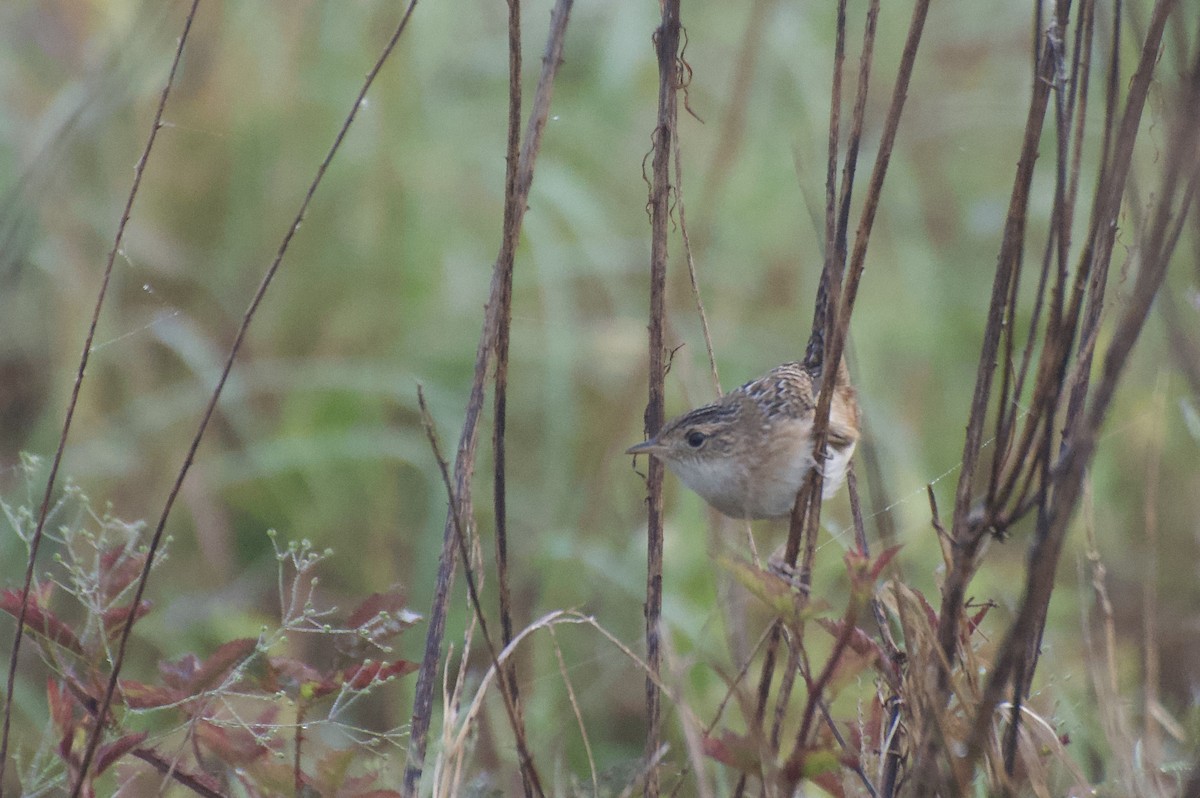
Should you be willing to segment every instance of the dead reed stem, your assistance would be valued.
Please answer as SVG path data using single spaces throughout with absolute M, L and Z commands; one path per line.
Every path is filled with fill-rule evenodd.
M 644 425 L 648 438 L 657 433 L 664 420 L 664 378 L 667 364 L 664 342 L 665 291 L 671 199 L 670 171 L 671 147 L 676 140 L 677 112 L 677 93 L 680 87 L 679 53 L 681 24 L 679 0 L 663 0 L 661 22 L 653 37 L 659 69 L 658 114 L 652 141 L 652 171 L 649 202 L 651 231 L 649 334 L 649 383 Z M 656 683 L 661 667 L 660 621 L 662 606 L 663 499 L 662 493 L 663 464 L 656 458 L 649 458 L 647 481 L 647 577 L 645 613 L 648 675 L 645 688 L 647 721 L 645 752 L 648 765 L 644 792 L 650 798 L 659 795 L 658 769 L 652 764 L 660 749 L 661 723 L 661 697 Z
M 511 257 L 507 266 L 499 255 L 494 265 L 490 293 L 476 354 L 474 376 L 454 464 L 454 493 L 458 507 L 448 512 L 429 619 L 424 655 L 418 674 L 410 723 L 410 743 L 401 794 L 409 797 L 416 794 L 424 767 L 428 732 L 432 716 L 433 694 L 438 672 L 452 577 L 455 566 L 455 513 L 464 520 L 471 517 L 471 484 L 474 470 L 479 418 L 482 410 L 487 370 L 495 349 L 505 269 L 511 270 Z M 542 66 L 514 181 L 505 185 L 515 187 L 515 194 L 506 193 L 506 238 L 513 236 L 510 252 L 514 250 L 526 207 L 542 135 L 548 115 L 555 77 L 562 60 L 563 42 L 573 0 L 558 0 L 553 10 Z
M 314 195 L 356 116 L 371 85 L 394 49 L 405 29 L 415 7 L 416 0 L 412 0 L 364 81 L 328 152 L 320 164 L 293 220 L 285 234 L 274 258 L 264 275 L 243 317 L 218 379 L 154 529 L 131 606 L 140 606 L 170 512 L 193 462 L 197 451 L 255 314 L 280 266 L 293 238 L 301 224 Z M 78 778 L 72 788 L 72 798 L 79 796 L 86 781 L 89 767 L 102 735 L 123 664 L 132 627 L 137 618 L 136 613 L 130 613 L 123 626 L 110 676 L 97 716 L 97 720 L 81 759 Z
M 186 17 L 167 78 L 162 90 L 148 137 L 140 157 L 135 165 L 133 182 L 128 193 L 112 246 L 109 251 L 88 330 L 81 353 L 57 446 L 50 468 L 35 528 L 31 539 L 21 595 L 21 602 L 10 655 L 5 688 L 2 730 L 0 734 L 0 798 L 3 794 L 9 742 L 12 706 L 16 674 L 27 615 L 28 602 L 37 555 L 44 536 L 44 529 L 59 470 L 66 446 L 87 365 L 91 356 L 95 335 L 117 254 L 120 250 L 124 235 L 149 157 L 162 125 L 162 116 L 176 76 L 180 60 L 200 1 L 193 0 Z M 98 720 L 80 770 L 80 784 L 85 778 L 103 723 Z

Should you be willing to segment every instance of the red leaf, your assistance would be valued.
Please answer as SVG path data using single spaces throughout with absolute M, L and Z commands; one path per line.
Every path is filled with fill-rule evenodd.
M 49 596 L 49 590 L 43 590 L 40 595 L 30 595 L 26 610 L 25 625 L 31 632 L 38 634 L 68 650 L 80 655 L 85 653 L 81 643 L 71 628 L 49 610 L 43 608 L 42 604 Z M 19 618 L 21 605 L 21 591 L 7 589 L 0 592 L 0 610 L 7 612 L 15 618 Z
M 421 616 L 405 608 L 405 596 L 397 590 L 384 593 L 375 593 L 368 597 L 352 612 L 347 620 L 347 627 L 358 633 L 339 636 L 337 644 L 340 651 L 353 659 L 363 659 L 372 647 L 381 647 L 391 638 L 395 637 L 421 620 Z
M 834 680 L 836 684 L 840 676 L 845 676 L 853 663 L 860 665 L 851 676 L 868 666 L 874 665 L 879 672 L 894 685 L 899 681 L 899 674 L 879 644 L 859 627 L 855 627 L 850 634 L 847 645 L 854 657 L 844 657 L 835 670 Z M 840 636 L 843 626 L 843 620 L 818 619 L 818 623 L 831 635 L 836 639 Z M 845 684 L 839 684 L 838 689 Z
M 99 584 L 101 600 L 106 604 L 114 600 L 134 582 L 141 574 L 146 558 L 146 552 L 131 552 L 123 546 L 113 546 L 104 550 L 101 554 L 99 562 L 100 579 Z
M 919 589 L 911 588 L 911 592 L 918 598 L 923 609 L 931 629 L 937 630 L 939 626 L 939 618 L 937 613 L 927 599 Z
M 66 690 L 61 687 L 58 681 L 52 678 L 47 678 L 47 695 L 50 714 L 55 727 L 59 732 L 65 734 L 74 726 L 74 704 L 71 700 Z
M 96 756 L 95 772 L 98 776 L 123 756 L 141 744 L 149 735 L 145 732 L 141 732 L 123 736 L 113 742 L 100 747 Z
M 194 654 L 188 653 L 174 661 L 166 661 L 160 662 L 158 668 L 163 680 L 168 686 L 176 688 L 181 691 L 189 691 L 196 672 L 199 668 L 199 660 Z
M 128 604 L 120 607 L 111 607 L 102 614 L 102 621 L 106 636 L 111 640 L 121 631 L 130 613 L 132 605 Z M 135 621 L 146 615 L 150 610 L 152 606 L 149 601 L 143 599 L 136 614 Z
M 902 544 L 898 544 L 888 548 L 882 552 L 876 557 L 871 566 L 870 573 L 872 580 L 877 580 L 880 574 L 902 548 Z
M 879 644 L 860 628 L 856 626 L 850 633 L 847 643 L 856 653 L 865 656 L 883 656 L 883 652 Z M 844 622 L 840 619 L 817 619 L 817 623 L 836 639 L 840 637 L 844 627 Z
M 148 709 L 157 708 L 177 703 L 187 697 L 184 691 L 173 687 L 147 684 L 132 680 L 119 680 L 120 694 L 123 698 L 126 706 L 137 709 Z
M 360 603 L 347 619 L 346 623 L 349 628 L 357 629 L 376 618 L 381 612 L 397 613 L 405 608 L 405 597 L 398 591 L 390 591 L 386 593 L 373 593 Z
M 719 739 L 707 734 L 702 739 L 702 750 L 706 755 L 743 773 L 754 774 L 761 772 L 761 760 L 758 748 L 746 737 L 723 731 Z
M 190 687 L 194 695 L 219 684 L 232 669 L 250 656 L 257 648 L 257 638 L 243 638 L 230 641 L 220 646 L 197 670 L 193 676 Z
M 390 663 L 382 662 L 367 662 L 357 665 L 350 666 L 343 671 L 343 677 L 348 686 L 357 690 L 365 690 L 374 683 L 381 683 L 393 677 L 405 675 L 416 671 L 419 666 L 415 662 L 399 659 Z
M 269 749 L 263 745 L 250 729 L 242 726 L 219 726 L 207 721 L 201 720 L 196 726 L 196 734 L 199 742 L 225 764 L 237 767 L 248 765 L 268 753 Z
M 812 777 L 810 780 L 823 790 L 836 798 L 844 798 L 845 793 L 840 774 L 834 773 L 825 773 Z
M 272 657 L 267 659 L 264 688 L 272 692 L 281 690 L 294 699 L 303 697 L 310 699 L 325 695 L 337 689 L 338 684 L 333 678 L 298 660 L 282 657 Z

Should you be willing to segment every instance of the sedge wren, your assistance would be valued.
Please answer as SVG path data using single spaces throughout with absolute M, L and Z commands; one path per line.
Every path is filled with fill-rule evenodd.
M 818 385 L 799 361 L 778 366 L 763 376 L 729 392 L 715 402 L 669 420 L 654 438 L 628 448 L 627 454 L 647 453 L 662 460 L 676 476 L 717 510 L 730 517 L 748 519 L 779 518 L 790 514 L 800 488 L 814 462 L 812 433 Z M 830 498 L 841 485 L 860 434 L 858 402 L 843 360 L 837 370 L 827 435 L 827 457 L 820 467 L 824 479 L 823 498 Z

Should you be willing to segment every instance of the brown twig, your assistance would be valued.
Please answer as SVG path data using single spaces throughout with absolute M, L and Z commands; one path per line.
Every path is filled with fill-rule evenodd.
M 252 320 L 268 289 L 327 169 L 355 118 L 368 90 L 399 40 L 415 7 L 416 0 L 411 0 L 399 23 L 366 78 L 328 152 L 320 164 L 299 208 L 243 317 L 219 377 L 155 527 L 134 596 L 132 606 L 140 606 L 169 515 L 196 454 Z M 77 779 L 72 789 L 72 798 L 79 796 L 87 777 L 87 773 L 103 732 L 105 722 L 116 688 L 136 614 L 131 612 L 122 628 L 109 680 L 97 716 L 97 720 L 84 751 Z
M 87 365 L 90 359 L 97 326 L 115 263 L 150 154 L 162 125 L 162 117 L 200 0 L 193 0 L 180 35 L 167 79 L 163 87 L 148 138 L 134 169 L 134 176 L 106 263 L 67 407 L 58 445 L 52 460 L 34 532 L 31 536 L 18 616 L 9 661 L 4 699 L 3 726 L 0 736 L 0 796 L 3 795 L 16 673 L 27 614 L 29 593 L 59 468 L 61 464 Z
M 648 438 L 657 433 L 664 420 L 664 344 L 665 286 L 668 252 L 667 242 L 671 195 L 670 176 L 671 148 L 676 136 L 677 115 L 677 93 L 680 87 L 679 49 L 680 45 L 680 0 L 664 0 L 661 7 L 661 23 L 653 35 L 659 70 L 658 114 L 653 138 L 652 179 L 649 202 L 651 233 L 649 333 L 649 383 L 644 425 Z M 647 577 L 645 615 L 648 666 L 652 670 L 646 681 L 647 734 L 644 754 L 649 763 L 660 749 L 661 721 L 661 698 L 654 679 L 661 671 L 660 621 L 662 602 L 663 499 L 662 495 L 663 465 L 657 458 L 650 458 L 647 480 Z M 645 794 L 650 798 L 660 794 L 657 767 L 650 767 L 646 775 Z
M 517 206 L 521 121 L 521 51 L 520 0 L 508 0 L 509 12 L 508 38 L 509 54 L 509 102 L 505 189 L 501 247 L 497 262 L 500 268 L 500 291 L 496 321 L 493 426 L 493 493 L 498 601 L 503 646 L 510 643 L 513 635 L 511 596 L 509 579 L 506 492 L 506 448 L 505 444 L 509 347 L 512 310 L 512 288 L 515 253 L 519 237 L 520 210 Z M 514 659 L 506 663 L 499 677 L 506 686 L 513 711 L 510 715 L 514 735 L 519 741 L 522 782 L 526 798 L 531 798 L 538 780 L 526 750 L 523 713 Z M 469 565 L 464 558 L 464 569 Z
M 889 163 L 929 6 L 928 0 L 916 1 L 871 177 L 866 194 L 845 281 L 837 308 L 831 335 L 826 341 L 824 357 L 827 378 L 822 380 L 814 417 L 814 455 L 819 461 L 824 453 L 829 416 L 836 379 L 828 378 L 839 368 L 858 290 L 865 267 L 865 256 Z M 811 488 L 808 498 L 806 517 L 808 547 L 814 549 L 819 523 L 822 478 L 819 469 L 813 469 L 809 481 Z M 874 38 L 870 22 L 864 37 L 864 52 Z M 811 573 L 811 554 L 801 566 L 801 579 L 806 572 Z M 819 690 L 808 699 L 821 700 Z M 860 93 L 865 93 L 865 86 L 860 82 Z M 849 189 L 843 186 L 843 197 Z M 824 687 L 819 678 L 816 685 Z M 793 512 L 793 522 L 799 513 Z M 801 738 L 797 745 L 805 745 Z
M 840 122 L 842 98 L 842 81 L 845 53 L 846 0 L 839 0 L 835 24 L 835 39 L 831 80 L 831 95 L 826 157 L 824 251 L 823 267 L 819 280 L 810 335 L 805 354 L 805 368 L 813 373 L 820 373 L 823 363 L 827 328 L 830 320 L 830 301 L 836 308 L 837 296 L 830 298 L 831 292 L 840 292 L 840 278 L 844 264 L 837 251 L 837 168 L 840 143 Z
M 490 633 L 476 583 L 465 523 L 459 512 L 461 504 L 455 495 L 446 459 L 442 454 L 435 426 L 426 404 L 422 388 L 418 384 L 418 402 L 425 431 L 447 492 L 448 506 L 454 529 L 455 540 L 468 589 L 468 595 L 480 630 L 497 676 L 496 680 L 515 739 L 524 786 L 531 794 L 544 795 L 539 776 L 530 754 L 516 697 L 511 691 L 508 675 L 511 671 L 499 660 L 499 651 Z
M 916 0 L 877 154 L 868 186 L 855 236 L 854 248 L 846 268 L 846 279 L 841 291 L 836 314 L 830 321 L 831 334 L 826 341 L 823 362 L 831 375 L 840 367 L 851 317 L 865 266 L 865 259 L 872 229 L 914 66 L 929 5 L 929 0 Z M 829 416 L 836 379 L 823 379 L 814 415 L 813 439 L 814 455 L 819 462 L 824 456 Z M 809 548 L 814 549 L 819 523 L 823 479 L 819 469 L 812 469 L 809 480 L 813 485 L 806 519 Z M 873 31 L 870 24 L 864 35 L 864 54 L 873 38 Z M 800 573 L 811 572 L 811 561 L 801 564 Z M 860 82 L 860 92 L 865 92 L 865 86 Z M 843 176 L 852 176 L 852 171 L 846 171 Z M 843 186 L 843 197 L 849 189 Z
M 448 513 L 444 531 L 424 653 L 415 688 L 410 728 L 410 743 L 401 794 L 415 796 L 423 771 L 442 641 L 444 636 L 451 578 L 455 567 L 455 530 L 453 513 Z M 503 266 L 498 258 L 494 266 L 490 293 L 476 355 L 473 381 L 454 464 L 454 491 L 460 517 L 470 518 L 471 498 L 470 487 L 474 469 L 479 420 L 484 398 L 484 384 L 497 329 Z M 543 130 L 548 117 L 555 75 L 561 62 L 563 42 L 573 0 L 558 0 L 553 10 L 541 73 L 530 112 L 516 176 L 516 197 L 506 197 L 506 205 L 512 203 L 515 212 L 513 229 L 519 231 L 525 210 Z
M 983 427 L 989 402 L 1004 313 L 1024 241 L 1025 218 L 1042 125 L 1048 102 L 1052 76 L 1052 61 L 1044 47 L 1039 68 L 1032 85 L 1032 97 L 996 271 L 976 376 L 976 382 L 964 442 L 961 472 L 956 492 L 953 526 L 949 536 L 953 555 L 942 591 L 942 601 L 939 616 L 938 638 L 945 660 L 953 663 L 966 588 L 974 572 L 977 555 L 986 533 L 983 525 L 968 525 L 973 482 L 981 453 Z M 949 688 L 950 673 L 944 672 L 939 675 L 939 689 L 945 693 Z M 927 767 L 922 774 L 924 789 L 931 789 L 934 777 Z M 932 734 L 921 735 L 931 745 Z
M 1085 471 L 1095 450 L 1098 430 L 1106 417 L 1115 389 L 1133 346 L 1141 332 L 1152 301 L 1162 283 L 1171 254 L 1169 233 L 1180 177 L 1190 177 L 1179 166 L 1186 163 L 1195 171 L 1200 167 L 1183 157 L 1185 153 L 1194 153 L 1200 127 L 1200 57 L 1187 80 L 1169 138 L 1161 193 L 1148 225 L 1141 232 L 1141 266 L 1129 301 L 1117 325 L 1105 357 L 1100 379 L 1089 399 L 1087 412 L 1069 429 L 1069 442 L 1054 467 L 1054 500 L 1039 514 L 1038 531 L 1030 552 L 1030 564 L 1023 599 L 1016 617 L 1000 649 L 977 709 L 961 766 L 970 769 L 983 751 L 993 711 L 1032 640 L 1040 634 L 1039 618 L 1043 618 L 1054 584 L 1054 577 L 1068 523 L 1079 500 Z M 1155 5 L 1137 69 L 1131 81 L 1128 100 L 1112 149 L 1112 177 L 1107 186 L 1105 217 L 1115 221 L 1145 100 L 1150 86 L 1166 21 L 1176 0 L 1160 0 Z M 1112 225 L 1099 224 L 1099 257 L 1112 248 Z

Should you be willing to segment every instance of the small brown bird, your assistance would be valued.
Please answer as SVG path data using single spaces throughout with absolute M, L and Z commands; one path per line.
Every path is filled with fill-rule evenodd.
M 627 454 L 645 453 L 660 458 L 685 484 L 723 514 L 736 518 L 758 519 L 788 517 L 809 469 L 814 466 L 812 432 L 818 386 L 800 362 L 789 362 L 776 367 L 762 377 L 729 392 L 713 403 L 690 411 L 666 423 L 654 438 L 629 448 Z M 833 495 L 843 482 L 860 433 L 858 403 L 843 360 L 837 371 L 827 436 L 827 457 L 822 467 L 825 499 Z

